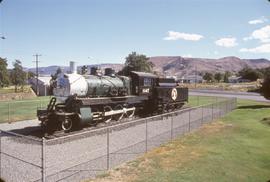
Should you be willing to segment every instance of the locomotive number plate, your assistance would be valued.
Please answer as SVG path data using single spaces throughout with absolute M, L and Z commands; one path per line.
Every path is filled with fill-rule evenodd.
M 142 88 L 142 93 L 149 93 L 149 88 L 144 88 L 143 90 Z

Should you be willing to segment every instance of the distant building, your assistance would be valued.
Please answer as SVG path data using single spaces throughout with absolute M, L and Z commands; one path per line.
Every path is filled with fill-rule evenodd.
M 35 93 L 40 96 L 45 96 L 49 95 L 49 91 L 50 85 L 51 76 L 39 76 L 38 79 L 38 88 L 39 94 L 37 94 L 36 85 L 36 77 L 28 79 L 30 80 L 28 81 Z
M 250 82 L 250 80 L 241 78 L 242 77 L 238 77 L 234 75 L 228 78 L 229 83 L 241 83 Z
M 168 76 L 168 75 L 164 78 L 171 78 L 175 80 L 177 80 L 177 77 L 175 76 Z
M 188 76 L 183 76 L 179 81 L 182 83 L 202 83 L 203 81 L 203 77 L 199 75 L 186 75 Z

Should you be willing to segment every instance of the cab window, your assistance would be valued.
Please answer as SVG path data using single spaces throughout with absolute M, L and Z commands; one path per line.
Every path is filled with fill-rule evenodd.
M 151 86 L 152 84 L 152 79 L 150 78 L 144 78 L 144 82 L 143 86 Z

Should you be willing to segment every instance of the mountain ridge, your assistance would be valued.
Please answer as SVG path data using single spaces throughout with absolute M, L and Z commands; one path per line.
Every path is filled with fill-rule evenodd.
M 188 75 L 192 75 L 196 73 L 202 73 L 209 72 L 214 73 L 218 72 L 225 73 L 223 72 L 228 71 L 236 73 L 245 67 L 258 68 L 258 69 L 268 67 L 270 67 L 270 60 L 262 58 L 256 59 L 241 59 L 237 57 L 233 56 L 224 57 L 216 59 L 206 58 L 193 58 L 178 56 L 156 56 L 154 57 L 149 57 L 149 61 L 151 61 L 154 65 L 154 71 L 160 75 L 168 75 L 180 77 Z M 51 65 L 53 66 L 41 67 L 39 69 L 39 74 L 45 75 L 49 75 L 54 74 L 59 67 L 65 72 L 69 71 L 69 66 L 63 66 Z M 119 71 L 123 68 L 124 64 L 106 63 L 102 64 L 86 65 L 89 66 L 99 66 L 103 70 L 109 66 L 117 71 Z M 29 68 L 27 70 L 35 73 L 35 68 Z M 82 65 L 78 66 L 79 71 Z

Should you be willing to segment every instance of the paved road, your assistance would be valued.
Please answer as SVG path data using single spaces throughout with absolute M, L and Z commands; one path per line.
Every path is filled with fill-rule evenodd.
M 207 96 L 224 97 L 235 97 L 241 99 L 246 99 L 260 101 L 266 102 L 270 102 L 270 101 L 265 99 L 264 97 L 257 93 L 239 92 L 228 91 L 212 90 L 200 89 L 196 90 L 191 88 L 189 93 L 190 95 Z

